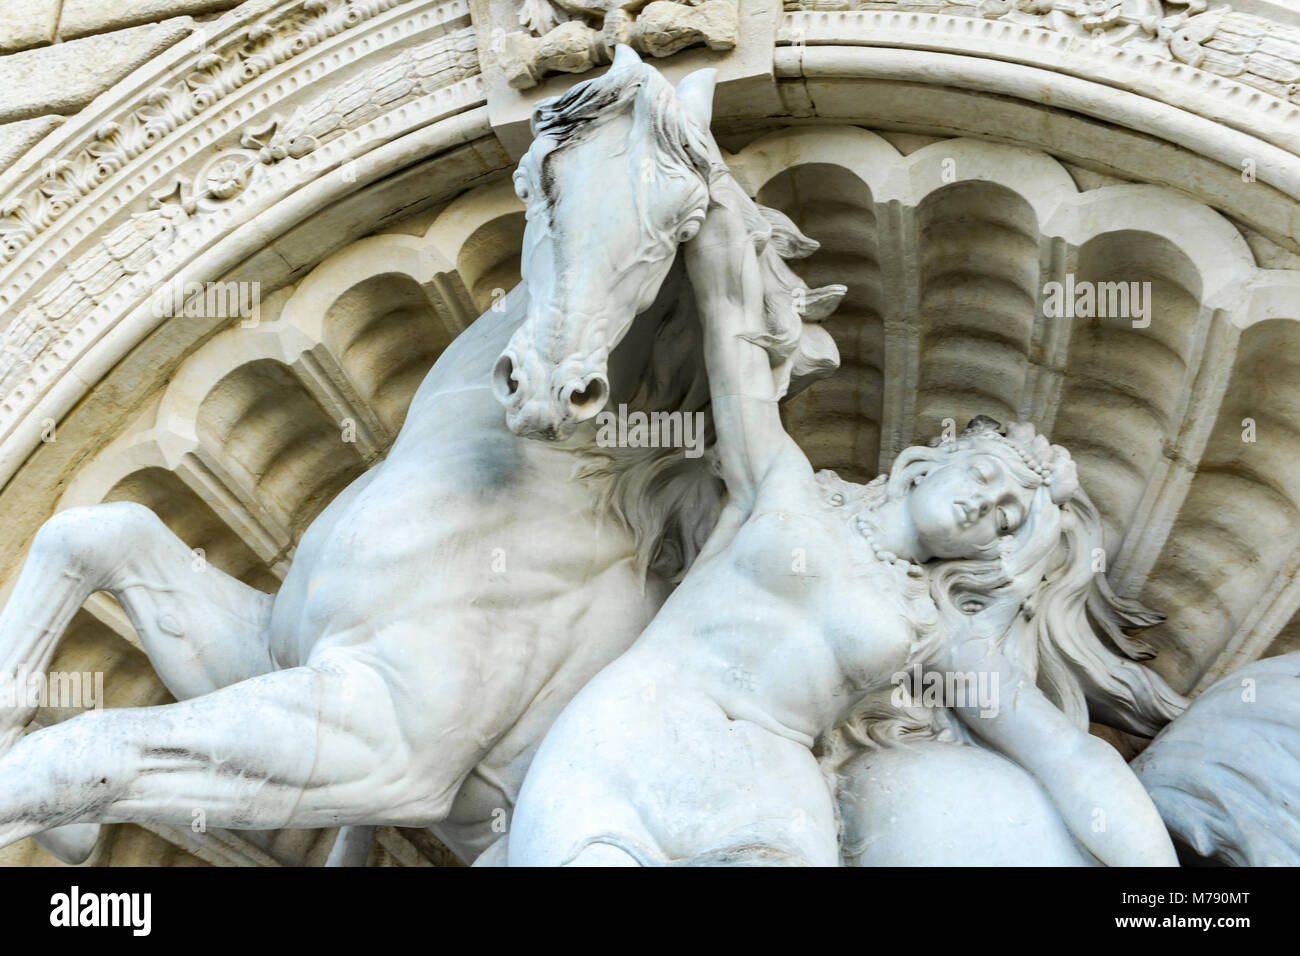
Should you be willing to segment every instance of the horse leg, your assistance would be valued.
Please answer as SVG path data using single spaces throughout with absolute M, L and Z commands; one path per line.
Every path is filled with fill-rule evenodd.
M 101 589 L 116 596 L 129 616 L 150 661 L 168 689 L 179 699 L 197 696 L 272 669 L 266 635 L 272 598 L 205 564 L 148 509 L 135 503 L 121 502 L 71 509 L 54 516 L 38 531 L 11 598 L 0 616 L 0 681 L 18 682 L 33 674 L 44 674 L 69 621 L 90 594 Z M 80 826 L 61 833 L 38 836 L 38 841 L 63 862 L 82 862 L 93 850 L 98 834 L 96 827 Z M 0 754 L 9 749 L 36 713 L 24 700 L 0 711 Z
M 427 826 L 446 813 L 460 779 L 433 784 L 417 745 L 426 723 L 419 716 L 404 714 L 367 646 L 327 651 L 309 664 L 260 676 L 193 700 L 156 707 L 91 711 L 27 736 L 0 760 L 0 847 L 49 828 L 75 823 L 155 821 L 183 825 L 202 818 L 207 826 L 241 829 L 319 828 L 350 824 Z
M 133 502 L 118 502 L 70 509 L 54 516 L 39 529 L 10 600 L 0 615 L 0 678 L 44 672 L 71 617 L 92 592 L 103 590 L 117 598 L 127 613 L 154 668 L 168 689 L 179 699 L 191 698 L 274 669 L 268 646 L 267 633 L 273 597 L 252 588 L 200 560 L 152 511 Z M 0 720 L 0 751 L 13 744 L 35 712 L 20 706 Z

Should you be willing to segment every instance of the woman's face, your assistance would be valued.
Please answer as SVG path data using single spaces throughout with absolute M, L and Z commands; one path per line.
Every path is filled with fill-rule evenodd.
M 960 454 L 928 473 L 908 494 L 908 510 L 919 543 L 931 556 L 946 559 L 972 559 L 989 557 L 991 547 L 1000 536 L 1015 532 L 1025 521 L 1035 492 L 1020 485 L 997 456 L 981 453 Z

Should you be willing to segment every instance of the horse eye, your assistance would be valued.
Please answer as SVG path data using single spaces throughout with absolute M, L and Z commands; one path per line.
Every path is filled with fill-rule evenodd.
M 696 218 L 692 218 L 678 227 L 676 235 L 677 243 L 686 242 L 692 239 L 698 234 L 702 221 Z

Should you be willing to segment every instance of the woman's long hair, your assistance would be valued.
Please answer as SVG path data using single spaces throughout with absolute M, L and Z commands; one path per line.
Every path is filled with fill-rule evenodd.
M 904 496 L 932 470 L 971 454 L 994 455 L 1033 497 L 1024 523 L 975 559 L 932 562 L 924 567 L 940 623 L 933 637 L 917 644 L 904 672 L 934 664 L 946 645 L 1013 618 L 995 638 L 1000 648 L 1077 727 L 1086 732 L 1091 717 L 1129 732 L 1148 738 L 1183 711 L 1188 702 L 1142 662 L 1155 655 L 1149 646 L 1126 631 L 1158 624 L 1164 617 L 1135 601 L 1117 597 L 1107 583 L 1101 561 L 1103 536 L 1099 513 L 1077 481 L 1068 451 L 1035 434 L 1031 425 L 1011 425 L 1005 428 L 981 416 L 959 438 L 934 446 L 909 447 L 897 459 L 886 482 L 872 482 L 876 495 Z M 828 744 L 826 752 L 842 761 L 848 749 L 898 746 L 926 740 L 968 740 L 968 734 L 947 709 L 915 706 L 920 689 L 909 686 L 910 698 L 899 708 L 896 694 L 878 693 L 867 699 Z

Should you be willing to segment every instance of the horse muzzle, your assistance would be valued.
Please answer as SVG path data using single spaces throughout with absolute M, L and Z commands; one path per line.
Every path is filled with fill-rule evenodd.
M 514 434 L 524 437 L 552 441 L 568 438 L 579 424 L 592 418 L 604 408 L 609 396 L 608 380 L 603 373 L 595 372 L 580 376 L 553 376 L 545 380 L 543 388 L 535 388 L 512 352 L 508 349 L 499 357 L 493 372 L 493 392 L 506 410 L 507 425 Z

